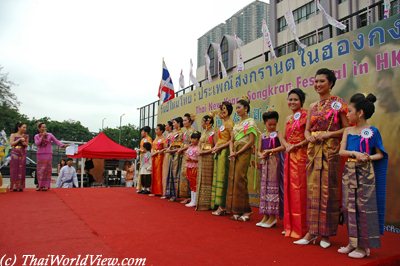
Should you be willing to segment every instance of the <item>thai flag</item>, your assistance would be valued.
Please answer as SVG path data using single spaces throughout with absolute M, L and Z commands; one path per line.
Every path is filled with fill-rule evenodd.
M 164 103 L 174 98 L 175 96 L 173 83 L 169 72 L 163 59 L 163 64 L 162 79 L 160 83 L 158 94 L 158 96 L 160 99 L 160 104 Z

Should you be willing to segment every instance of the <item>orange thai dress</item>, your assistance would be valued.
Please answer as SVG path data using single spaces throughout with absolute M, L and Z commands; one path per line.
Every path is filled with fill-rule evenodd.
M 307 144 L 302 147 L 294 149 L 290 152 L 285 154 L 284 169 L 284 229 L 286 237 L 301 238 L 306 234 L 308 230 L 306 218 L 307 198 L 307 178 L 306 174 L 307 154 Z M 288 144 L 296 144 L 304 141 L 305 137 L 304 133 L 307 119 L 307 111 L 303 109 L 292 115 L 286 123 L 285 132 L 284 138 Z
M 161 153 L 154 156 L 152 156 L 152 186 L 151 190 L 152 194 L 158 195 L 162 195 L 163 193 L 163 186 L 162 182 L 163 172 L 163 165 L 164 155 L 165 154 Z M 166 141 L 164 137 L 162 136 L 158 137 L 158 135 L 153 142 L 152 145 L 152 152 L 154 152 L 162 150 L 166 147 Z

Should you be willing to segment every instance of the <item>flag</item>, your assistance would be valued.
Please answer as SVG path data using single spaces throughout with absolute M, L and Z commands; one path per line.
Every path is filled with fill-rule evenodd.
M 222 60 L 222 56 L 220 47 L 218 47 L 218 62 L 219 62 L 221 67 L 222 77 L 223 78 L 227 77 L 227 73 L 224 65 Z
M 184 76 L 183 75 L 183 70 L 181 69 L 180 77 L 179 80 L 179 84 L 182 89 L 185 88 Z
M 318 9 L 322 12 L 324 16 L 330 25 L 331 25 L 342 30 L 346 29 L 346 25 L 338 21 L 329 15 L 321 5 L 319 0 L 317 0 L 317 5 Z
M 391 0 L 384 0 L 383 7 L 384 5 L 384 19 L 385 19 L 389 18 L 390 14 L 390 12 Z
M 244 70 L 245 69 L 243 60 L 241 48 L 243 41 L 239 38 L 238 38 L 236 34 L 234 35 L 237 47 L 237 51 L 236 55 L 237 59 L 237 71 L 240 72 Z
M 166 66 L 164 59 L 163 60 L 162 80 L 161 80 L 158 92 L 158 96 L 160 100 L 160 104 L 164 103 L 174 98 L 175 96 L 174 90 L 174 86 L 169 72 Z
M 296 27 L 292 11 L 289 9 L 285 14 L 285 19 L 287 23 L 289 29 L 292 33 L 298 46 L 303 49 L 307 46 L 305 44 L 301 43 L 297 35 L 296 31 Z
M 206 68 L 207 74 L 207 78 L 210 83 L 212 82 L 212 78 L 210 70 L 210 64 L 211 62 L 209 57 L 207 53 L 205 53 L 205 58 Z
M 192 59 L 190 59 L 190 72 L 189 76 L 190 80 L 196 87 L 200 87 L 200 85 L 197 80 L 195 76 L 193 74 L 193 66 Z
M 276 56 L 273 45 L 272 44 L 271 36 L 266 22 L 263 18 L 262 25 L 263 40 L 264 46 L 263 44 L 264 49 L 264 53 L 268 50 L 270 51 L 271 57 L 272 59 L 276 58 Z

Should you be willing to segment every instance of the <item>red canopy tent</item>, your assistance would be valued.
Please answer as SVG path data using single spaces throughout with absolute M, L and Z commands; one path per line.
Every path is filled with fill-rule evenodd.
M 135 159 L 137 156 L 137 152 L 134 150 L 128 148 L 116 143 L 105 135 L 103 131 L 94 138 L 85 144 L 78 147 L 78 152 L 74 155 L 68 155 L 68 157 L 73 158 L 82 158 L 81 165 L 81 187 L 83 187 L 83 182 L 84 162 L 85 158 L 106 159 Z
M 108 159 L 129 159 L 138 157 L 136 151 L 123 146 L 116 143 L 105 135 L 103 131 L 94 138 L 85 144 L 78 147 L 78 153 L 74 155 L 70 155 L 69 157 L 74 158 L 85 158 Z

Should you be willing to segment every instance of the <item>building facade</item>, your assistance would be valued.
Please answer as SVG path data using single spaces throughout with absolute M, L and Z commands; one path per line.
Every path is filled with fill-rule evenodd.
M 199 67 L 205 64 L 205 60 L 204 56 L 211 43 L 220 43 L 225 35 L 229 35 L 232 36 L 236 34 L 243 42 L 244 45 L 259 38 L 262 36 L 261 27 L 263 18 L 264 19 L 268 20 L 269 8 L 269 4 L 258 0 L 251 3 L 236 13 L 224 22 L 218 25 L 206 33 L 198 39 L 197 58 L 197 66 Z
M 291 10 L 296 24 L 297 34 L 301 42 L 309 46 L 333 37 L 362 27 L 376 22 L 383 19 L 383 0 L 319 0 L 326 11 L 330 15 L 347 26 L 345 30 L 336 29 L 331 27 L 317 7 L 315 0 L 270 0 L 270 6 L 269 27 L 276 54 L 280 56 L 298 50 L 298 48 L 293 36 L 289 30 L 284 16 L 286 11 Z M 400 0 L 391 0 L 391 15 L 399 14 L 400 4 Z
M 348 26 L 344 31 L 331 27 L 316 6 L 315 0 L 270 0 L 270 4 L 268 8 L 270 13 L 265 16 L 271 34 L 275 52 L 278 57 L 298 50 L 297 46 L 292 35 L 289 31 L 284 18 L 285 12 L 290 9 L 293 13 L 296 24 L 297 32 L 301 42 L 309 46 L 349 31 L 355 30 L 383 19 L 383 0 L 320 0 L 321 4 L 327 12 L 331 16 Z M 221 78 L 220 67 L 217 57 L 217 50 L 221 47 L 222 58 L 228 73 L 228 75 L 235 72 L 237 63 L 236 58 L 238 48 L 232 35 L 232 30 L 243 22 L 234 16 L 230 19 L 230 32 L 224 31 L 211 30 L 199 39 L 203 38 L 205 35 L 214 36 L 209 38 L 210 42 L 202 46 L 208 54 L 211 62 L 210 69 L 211 75 L 214 81 Z M 257 32 L 258 39 L 245 43 L 240 49 L 246 69 L 259 65 L 270 59 L 269 52 L 264 51 L 260 22 L 258 25 L 247 29 L 249 31 Z M 147 125 L 151 127 L 155 126 L 158 108 L 158 100 L 140 108 L 140 127 Z M 197 67 L 196 76 L 201 85 L 207 82 L 207 72 L 204 63 L 204 51 L 198 54 L 198 62 L 203 62 Z M 391 0 L 390 16 L 395 16 L 400 14 L 400 0 Z M 179 96 L 195 89 L 193 85 L 174 93 Z M 226 23 L 218 26 L 223 27 L 227 28 Z M 237 14 L 241 14 L 240 10 Z

